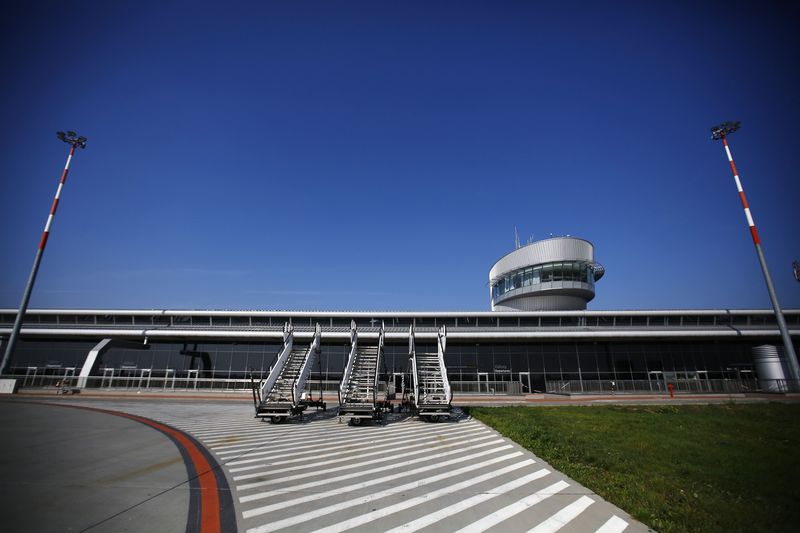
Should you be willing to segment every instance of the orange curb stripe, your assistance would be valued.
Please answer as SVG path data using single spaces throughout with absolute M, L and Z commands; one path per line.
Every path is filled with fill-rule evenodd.
M 188 439 L 183 433 L 165 425 L 157 423 L 147 419 L 125 413 L 105 411 L 142 423 L 169 434 L 183 446 L 188 453 L 194 466 L 200 488 L 201 501 L 200 505 L 201 510 L 200 533 L 220 533 L 221 529 L 220 520 L 220 509 L 218 496 L 218 487 L 211 465 L 195 444 Z

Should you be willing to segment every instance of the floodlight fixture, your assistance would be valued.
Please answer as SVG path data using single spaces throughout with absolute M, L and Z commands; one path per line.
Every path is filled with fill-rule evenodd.
M 739 121 L 729 122 L 727 121 L 711 128 L 712 138 L 714 140 L 720 140 L 729 134 L 734 132 L 740 128 L 741 122 Z
M 777 296 L 762 247 L 761 240 L 752 215 L 726 136 L 740 128 L 740 121 L 734 122 L 724 122 L 717 126 L 711 128 L 712 140 L 722 140 L 723 145 L 730 165 L 749 229 L 757 254 L 782 339 L 791 377 L 791 383 L 790 390 L 800 390 L 800 368 L 791 338 Z
M 57 132 L 57 137 L 61 140 L 73 146 L 78 146 L 83 149 L 85 149 L 87 140 L 86 136 L 78 136 L 76 132 L 72 131 L 62 132 L 62 131 Z

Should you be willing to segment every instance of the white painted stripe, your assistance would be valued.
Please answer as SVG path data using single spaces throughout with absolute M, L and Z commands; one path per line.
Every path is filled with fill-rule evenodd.
M 407 436 L 388 440 L 382 444 L 366 447 L 353 447 L 349 441 L 345 450 L 321 454 L 319 452 L 319 447 L 300 454 L 294 452 L 278 455 L 273 455 L 267 458 L 261 457 L 228 462 L 225 466 L 238 468 L 228 468 L 231 473 L 245 471 L 268 466 L 277 466 L 287 464 L 307 462 L 311 459 L 315 460 L 332 457 L 345 456 L 345 460 L 387 454 L 385 448 L 398 449 L 398 442 L 408 442 Z M 422 447 L 449 445 L 456 445 L 460 443 L 451 441 L 455 438 L 461 439 L 469 436 L 473 433 L 488 433 L 479 429 L 451 434 L 445 439 L 438 435 L 432 435 L 428 437 L 419 437 L 412 442 L 416 444 L 401 446 L 403 451 Z M 281 461 L 273 461 L 285 457 L 293 458 Z M 304 457 L 311 453 L 313 457 Z M 364 450 L 371 450 L 365 454 Z M 494 435 L 488 434 L 487 438 Z
M 241 439 L 235 443 L 224 445 L 219 444 L 210 446 L 215 450 L 223 450 L 239 448 L 249 446 L 255 443 L 263 443 L 268 444 L 276 442 L 295 442 L 304 440 L 311 437 L 330 434 L 330 429 L 312 429 L 308 430 L 284 431 L 270 433 L 265 433 L 255 434 Z M 223 433 L 220 437 L 224 437 Z
M 59 199 L 63 187 L 63 183 L 59 182 L 55 196 L 56 199 Z
M 739 176 L 735 174 L 734 177 L 738 192 L 743 192 L 743 189 L 740 180 Z
M 356 491 L 362 491 L 371 486 L 395 480 L 412 475 L 408 472 L 401 472 L 401 473 L 390 475 L 360 483 L 358 483 L 320 493 L 316 493 L 286 501 L 279 502 L 243 512 L 243 517 L 248 518 L 308 502 Z M 515 452 L 504 457 L 508 458 L 512 458 L 523 454 L 520 452 Z M 429 471 L 435 469 L 432 467 L 425 467 L 415 470 L 420 471 Z M 536 461 L 529 459 L 523 462 L 522 466 L 526 466 Z M 292 487 L 292 492 L 296 491 L 296 487 Z M 436 464 L 437 469 L 442 467 Z M 285 494 L 285 492 L 277 492 L 280 494 Z
M 458 427 L 434 433 L 422 430 L 412 430 L 382 435 L 369 435 L 358 438 L 346 435 L 335 434 L 328 438 L 314 439 L 312 443 L 306 438 L 294 440 L 290 439 L 279 439 L 274 446 L 261 446 L 249 445 L 250 449 L 222 452 L 216 454 L 223 458 L 240 457 L 244 451 L 248 457 L 255 457 L 272 454 L 288 450 L 294 451 L 306 449 L 319 449 L 330 443 L 336 445 L 333 447 L 340 447 L 342 442 L 346 441 L 349 445 L 359 443 L 368 443 L 384 442 L 389 438 L 407 439 L 412 440 L 428 435 L 445 436 L 469 430 L 481 430 L 488 433 L 487 428 L 474 425 L 462 427 Z M 298 440 L 302 445 L 297 445 Z
M 526 463 L 530 464 L 535 461 L 529 459 L 506 468 L 480 476 L 430 492 L 424 495 L 400 502 L 391 506 L 385 507 L 322 529 L 318 532 L 326 532 L 343 531 L 390 515 L 415 506 L 427 503 L 434 499 L 475 485 L 517 469 Z M 430 520 L 426 525 L 438 521 L 459 511 L 508 491 L 545 476 L 551 472 L 546 469 L 542 469 L 497 488 L 503 492 L 496 492 L 492 490 L 487 493 L 480 494 L 437 512 L 423 517 Z M 458 510 L 451 509 L 458 506 Z M 465 506 L 466 502 L 472 502 Z M 419 526 L 415 530 L 420 528 L 425 526 Z
M 549 471 L 544 469 L 512 481 L 480 494 L 476 495 L 407 523 L 388 531 L 387 533 L 413 532 L 477 505 L 495 497 L 520 487 L 529 482 L 540 478 L 549 473 Z
M 600 528 L 596 530 L 596 533 L 620 533 L 624 531 L 627 527 L 629 525 L 626 521 L 615 515 L 614 515 L 604 524 Z
M 48 215 L 48 217 L 45 228 L 44 227 L 44 232 L 49 233 L 53 218 L 53 214 L 52 213 Z
M 754 222 L 749 208 L 745 208 L 744 210 L 748 223 L 749 226 L 754 226 Z
M 315 468 L 322 466 L 339 463 L 352 460 L 349 458 L 337 459 L 305 464 L 301 466 L 295 465 L 285 468 L 273 469 L 265 465 L 263 466 L 269 470 L 243 475 L 233 476 L 233 481 L 242 481 L 274 474 L 302 469 Z M 323 472 L 330 472 L 384 462 L 390 460 L 422 454 L 430 453 L 428 449 L 419 450 L 388 456 L 385 452 L 379 458 L 345 465 L 322 471 L 318 470 L 307 475 L 319 475 Z M 478 445 L 483 446 L 504 442 L 503 438 L 497 440 L 496 436 L 492 434 L 464 441 L 465 445 L 467 443 L 482 441 L 489 439 L 496 439 L 485 443 Z
M 72 157 L 73 157 L 72 153 L 71 151 L 68 155 L 67 162 L 66 160 L 65 170 L 68 170 L 69 168 Z
M 330 449 L 339 450 L 343 448 L 341 443 L 346 442 L 351 451 L 360 447 L 374 449 L 378 446 L 391 445 L 400 442 L 415 442 L 419 440 L 432 438 L 443 439 L 451 439 L 458 436 L 468 434 L 491 433 L 487 429 L 476 426 L 470 426 L 437 433 L 416 431 L 407 433 L 387 435 L 386 437 L 367 436 L 360 438 L 349 438 L 343 435 L 335 435 L 328 439 L 316 439 L 312 442 L 301 445 L 279 446 L 255 449 L 246 454 L 247 459 L 227 463 L 231 465 L 242 464 L 259 460 L 258 457 L 268 455 L 274 458 L 289 456 L 297 456 L 305 454 L 317 454 L 316 457 L 323 457 L 318 454 L 320 450 Z M 240 456 L 241 452 L 234 454 L 228 453 L 218 454 L 222 456 Z M 287 450 L 292 453 L 279 455 Z
M 409 435 L 430 432 L 434 432 L 443 434 L 461 429 L 469 426 L 486 428 L 475 423 L 469 424 L 460 424 L 433 431 L 427 428 L 415 427 L 397 427 L 393 429 L 383 431 L 355 432 L 350 431 L 346 432 L 334 433 L 329 429 L 300 434 L 296 433 L 288 433 L 293 438 L 283 438 L 286 433 L 271 435 L 265 435 L 243 439 L 234 444 L 227 445 L 209 446 L 216 453 L 225 454 L 243 448 L 249 448 L 263 444 L 268 445 L 273 444 L 283 448 L 292 448 L 288 443 L 303 442 L 308 441 L 310 437 L 325 435 L 331 438 L 315 440 L 314 444 L 333 441 L 340 442 L 344 437 L 349 441 L 355 438 L 373 438 L 377 440 L 398 435 Z
M 561 510 L 529 531 L 528 533 L 554 533 L 562 528 L 568 523 L 579 515 L 595 501 L 587 496 L 582 497 Z
M 389 482 L 400 478 L 436 470 L 496 453 L 498 449 L 492 449 L 475 453 L 427 465 L 410 470 L 404 470 L 404 467 L 423 462 L 424 458 L 404 462 L 363 472 L 353 473 L 288 487 L 266 492 L 240 497 L 240 502 L 245 503 L 271 497 L 289 492 L 294 492 L 323 485 L 327 486 L 340 481 L 364 476 L 366 474 L 373 474 L 388 470 L 402 470 L 398 473 L 392 474 L 350 486 L 367 487 L 377 483 Z M 501 449 L 507 449 L 511 446 L 505 446 Z
M 472 423 L 450 425 L 436 429 L 425 427 L 417 424 L 413 425 L 396 425 L 391 428 L 368 428 L 372 431 L 359 431 L 359 428 L 344 428 L 340 426 L 333 426 L 318 428 L 311 430 L 294 430 L 274 432 L 249 432 L 240 430 L 217 433 L 213 435 L 203 433 L 202 438 L 212 444 L 215 449 L 222 450 L 236 446 L 240 447 L 262 439 L 268 443 L 279 438 L 281 443 L 288 440 L 295 441 L 300 441 L 312 436 L 329 437 L 327 440 L 345 437 L 349 439 L 370 437 L 380 439 L 401 434 L 416 433 L 433 433 L 453 431 L 467 427 L 482 427 L 478 424 Z M 241 441 L 227 446 L 223 446 L 225 438 L 230 438 L 231 435 L 237 435 Z
M 562 480 L 512 504 L 492 513 L 481 519 L 459 530 L 459 533 L 463 532 L 476 533 L 482 532 L 499 523 L 539 503 L 569 486 L 566 482 Z
M 729 161 L 733 161 L 732 157 L 731 152 L 727 144 L 724 144 L 724 147 Z
M 412 431 L 394 434 L 387 438 L 369 436 L 358 439 L 354 438 L 348 438 L 344 435 L 336 435 L 328 439 L 320 439 L 302 446 L 293 445 L 285 446 L 275 446 L 267 448 L 259 447 L 245 453 L 248 458 L 256 458 L 266 455 L 270 455 L 274 457 L 285 457 L 289 455 L 296 456 L 303 453 L 315 453 L 320 457 L 319 452 L 324 452 L 328 450 L 342 450 L 342 441 L 347 440 L 348 446 L 353 444 L 370 445 L 374 443 L 396 442 L 406 440 L 410 441 L 425 438 L 430 435 L 432 437 L 445 437 L 467 433 L 489 433 L 488 429 L 477 426 L 459 427 L 435 433 Z M 229 452 L 219 454 L 220 457 L 241 457 L 243 450 L 233 453 Z M 288 450 L 292 453 L 284 455 L 275 455 Z M 264 459 L 248 459 L 247 462 L 260 461 Z M 242 464 L 239 460 L 227 464 Z M 323 446 L 329 443 L 333 446 Z M 310 450 L 304 452 L 300 450 Z
M 294 526 L 307 521 L 359 505 L 372 502 L 383 498 L 399 494 L 407 490 L 413 489 L 479 469 L 507 460 L 509 456 L 520 456 L 523 452 L 515 452 L 511 454 L 468 465 L 459 469 L 447 472 L 381 491 L 376 492 L 357 498 L 324 507 L 306 511 L 295 516 L 267 524 L 257 528 L 249 529 L 247 533 L 253 533 L 265 531 L 274 531 Z M 522 468 L 530 460 L 508 466 L 500 470 L 492 472 L 492 474 L 503 472 L 508 469 Z M 474 480 L 470 479 L 466 483 L 472 484 Z

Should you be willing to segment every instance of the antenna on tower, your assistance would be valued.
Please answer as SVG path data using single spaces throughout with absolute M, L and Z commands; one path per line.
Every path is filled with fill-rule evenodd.
M 515 235 L 515 249 L 519 249 L 521 247 L 519 239 L 519 236 L 517 231 L 517 227 L 515 225 L 514 229 Z

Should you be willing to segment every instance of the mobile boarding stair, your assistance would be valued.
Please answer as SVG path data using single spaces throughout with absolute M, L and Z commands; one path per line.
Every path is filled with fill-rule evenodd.
M 251 380 L 256 417 L 269 418 L 272 423 L 284 422 L 290 417 L 300 415 L 309 406 L 325 409 L 326 405 L 321 398 L 317 401 L 312 400 L 303 393 L 315 358 L 319 356 L 321 340 L 321 327 L 317 324 L 311 345 L 295 346 L 293 327 L 287 323 L 284 327 L 283 338 L 283 346 L 267 379 L 256 385 L 251 376 Z
M 388 387 L 384 386 L 384 392 L 378 393 L 381 384 L 380 375 L 380 370 L 382 362 L 384 342 L 384 330 L 381 326 L 377 345 L 359 344 L 358 335 L 355 322 L 351 322 L 351 348 L 343 375 L 339 390 L 339 418 L 349 417 L 350 425 L 360 425 L 363 420 L 383 420 L 383 410 L 391 408 L 388 399 Z
M 437 352 L 420 352 L 416 350 L 414 328 L 412 324 L 409 333 L 409 352 L 413 395 L 411 402 L 414 410 L 421 419 L 435 422 L 447 419 L 451 413 L 452 392 L 448 379 L 444 359 L 446 347 L 446 325 L 440 328 L 437 335 Z

